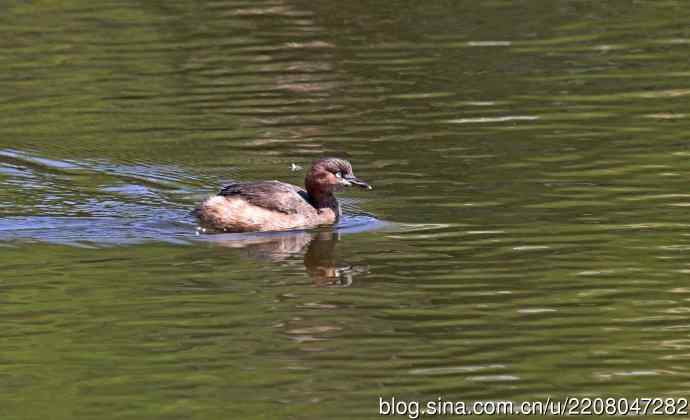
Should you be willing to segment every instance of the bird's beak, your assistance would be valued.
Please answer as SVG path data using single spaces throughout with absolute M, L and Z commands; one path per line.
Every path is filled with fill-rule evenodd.
M 343 179 L 349 183 L 349 185 L 355 185 L 360 187 L 364 189 L 371 190 L 374 188 L 366 182 L 352 175 L 348 175 L 343 178 Z

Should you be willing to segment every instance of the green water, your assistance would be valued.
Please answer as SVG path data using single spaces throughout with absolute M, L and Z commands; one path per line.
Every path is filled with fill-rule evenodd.
M 6 419 L 378 419 L 379 397 L 413 400 L 543 400 L 568 396 L 687 397 L 690 386 L 690 60 L 690 8 L 685 1 L 355 1 L 86 2 L 68 1 L 7 1 L 0 5 L 0 320 L 3 337 L 0 355 L 1 418 Z M 341 194 L 346 216 L 336 228 L 277 235 L 197 235 L 190 209 L 229 180 L 277 179 L 300 184 L 305 173 L 289 169 L 325 155 L 346 156 L 375 189 Z

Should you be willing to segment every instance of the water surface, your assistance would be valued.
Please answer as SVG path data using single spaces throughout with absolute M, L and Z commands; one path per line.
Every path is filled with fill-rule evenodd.
M 690 90 L 688 9 L 682 1 L 303 2 L 299 0 L 183 2 L 10 2 L 0 7 L 0 263 L 0 324 L 5 334 L 0 371 L 5 397 L 0 411 L 5 418 L 222 418 L 267 419 L 377 418 L 378 398 L 517 401 L 576 396 L 687 396 L 690 388 L 689 256 Z M 189 210 L 230 180 L 277 179 L 301 185 L 304 172 L 289 169 L 325 155 L 347 156 L 357 174 L 377 187 L 371 192 L 349 191 L 342 195 L 346 218 L 335 228 L 277 234 L 199 236 Z

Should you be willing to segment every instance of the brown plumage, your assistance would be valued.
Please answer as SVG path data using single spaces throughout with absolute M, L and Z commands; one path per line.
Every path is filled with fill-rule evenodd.
M 306 191 L 296 186 L 278 181 L 267 181 L 236 183 L 224 187 L 217 196 L 211 197 L 202 202 L 194 212 L 202 227 L 213 231 L 234 232 L 265 231 L 287 230 L 333 224 L 337 222 L 340 215 L 340 207 L 333 193 L 346 186 L 356 185 L 368 189 L 372 189 L 367 183 L 355 177 L 349 162 L 336 158 L 322 158 L 313 163 L 305 178 Z

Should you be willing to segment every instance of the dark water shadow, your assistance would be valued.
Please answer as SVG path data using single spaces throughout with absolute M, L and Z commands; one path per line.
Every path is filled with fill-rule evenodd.
M 319 286 L 333 286 L 346 287 L 352 285 L 354 277 L 368 272 L 368 264 L 351 265 L 339 257 L 336 248 L 343 235 L 380 229 L 384 228 L 387 224 L 369 216 L 346 216 L 336 227 L 327 227 L 308 231 L 304 230 L 280 232 L 208 234 L 198 236 L 200 240 L 207 241 L 223 247 L 243 250 L 246 257 L 259 261 L 268 261 L 274 263 L 292 264 L 301 255 L 306 271 Z

